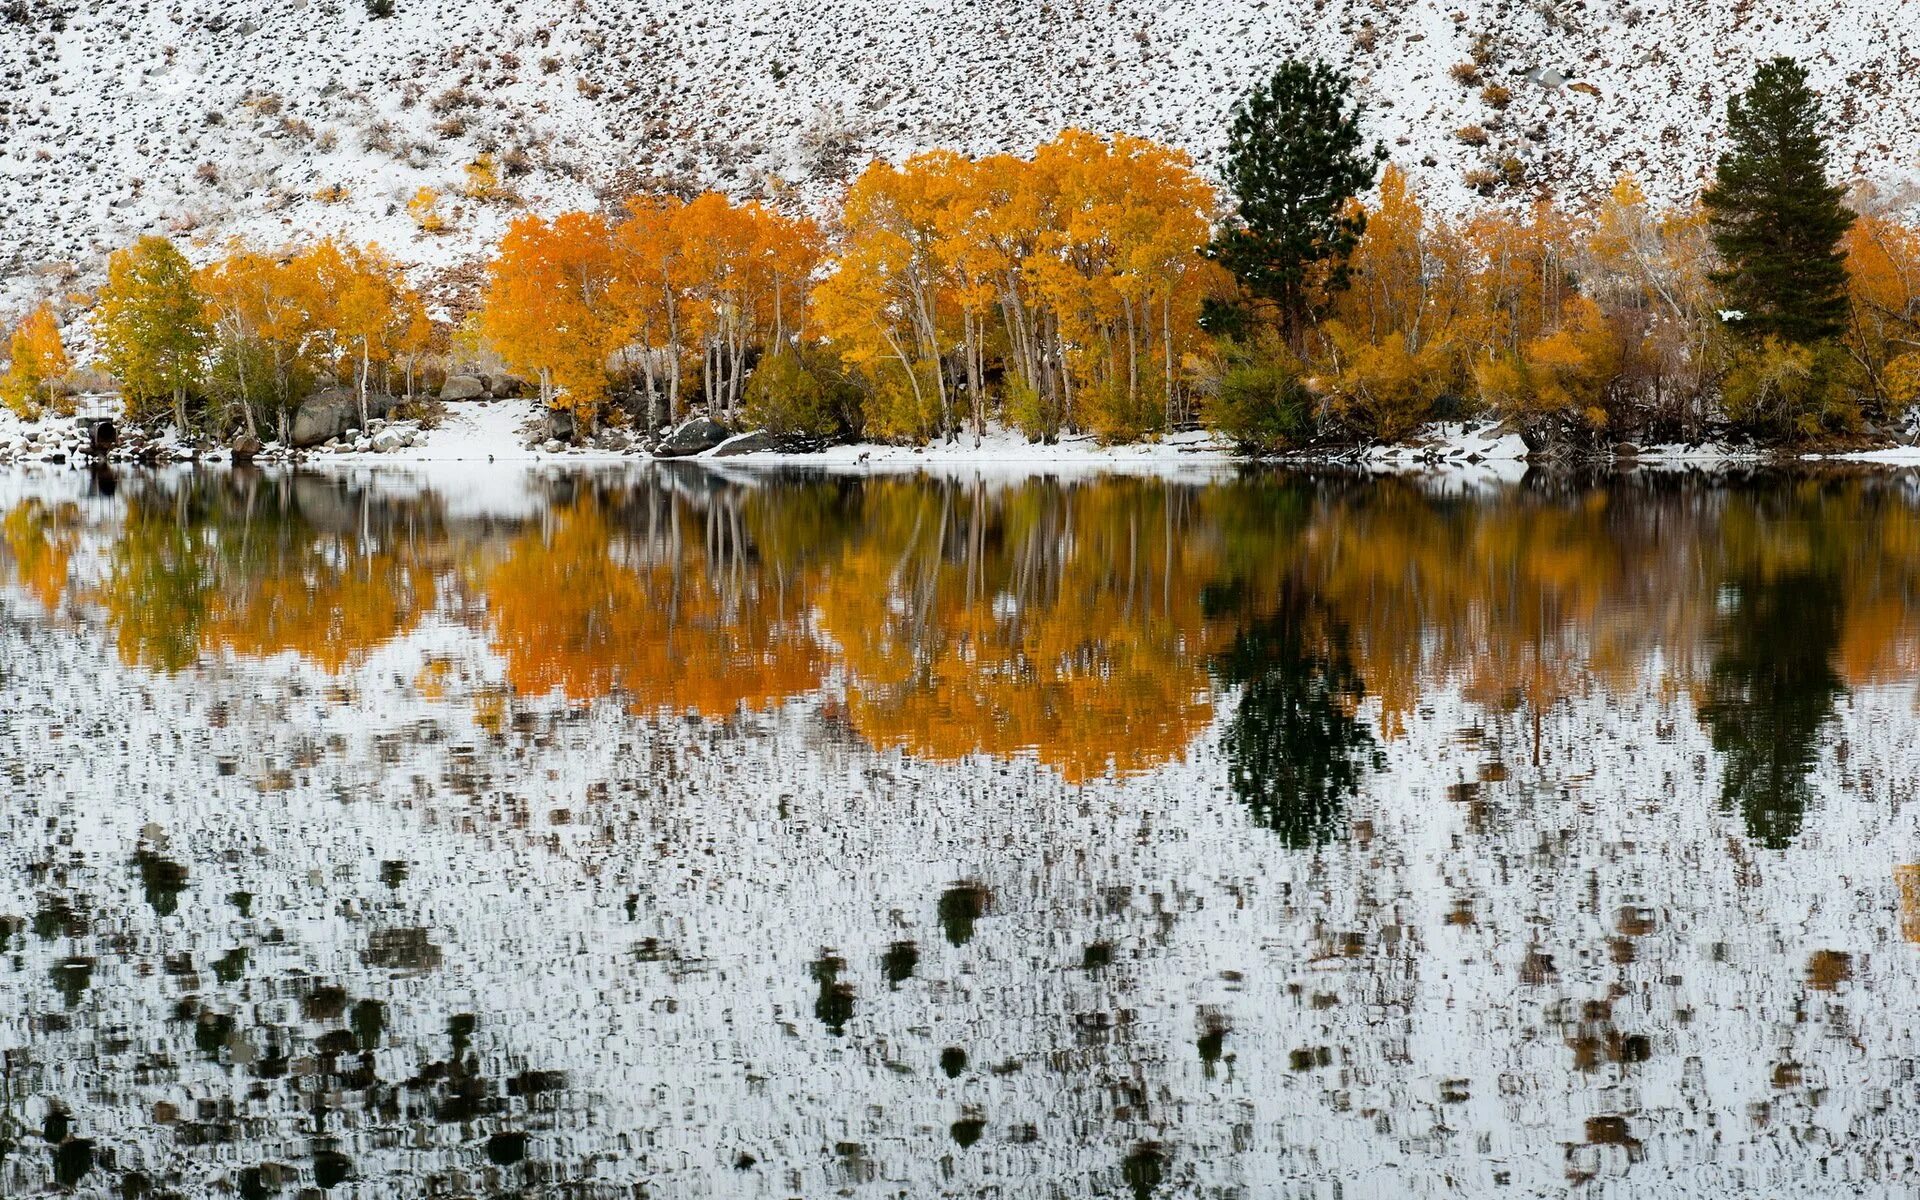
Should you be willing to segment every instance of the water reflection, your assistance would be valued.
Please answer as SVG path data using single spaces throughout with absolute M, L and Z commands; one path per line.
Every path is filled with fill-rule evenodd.
M 221 656 L 261 659 L 288 652 L 336 675 L 434 621 L 483 631 L 511 696 L 619 697 L 636 716 L 666 711 L 714 718 L 827 696 L 827 715 L 869 745 L 936 761 L 1031 754 L 1072 781 L 1147 771 L 1179 758 L 1226 712 L 1231 785 L 1257 819 L 1298 847 L 1326 841 L 1381 739 L 1398 737 L 1430 688 L 1455 688 L 1489 711 L 1539 715 L 1594 688 L 1688 690 L 1725 764 L 1725 797 L 1770 848 L 1792 841 L 1823 723 L 1850 685 L 1910 676 L 1920 663 L 1909 593 L 1920 565 L 1920 511 L 1899 482 L 1868 476 L 1796 481 L 1554 483 L 1477 499 L 1436 495 L 1411 482 L 1269 477 L 1200 485 L 1125 478 L 1017 482 L 773 478 L 734 483 L 704 475 L 574 476 L 532 481 L 521 513 L 450 514 L 445 493 L 329 477 L 233 474 L 134 479 L 119 500 L 21 497 L 0 518 L 7 574 L 38 609 L 108 628 L 124 664 L 176 673 Z M 444 690 L 444 662 L 428 661 L 417 679 L 422 691 Z
M 0 878 L 0 1194 L 469 1195 L 1260 1195 L 1342 1181 L 1366 1194 L 1445 1195 L 1501 1188 L 1781 1194 L 1892 1189 L 1919 1128 L 1906 1030 L 1920 1013 L 1914 693 L 1920 677 L 1920 495 L 1898 474 L 1547 479 L 1489 489 L 1333 475 L 1019 480 L 741 476 L 665 470 L 473 478 L 231 473 L 0 480 Z

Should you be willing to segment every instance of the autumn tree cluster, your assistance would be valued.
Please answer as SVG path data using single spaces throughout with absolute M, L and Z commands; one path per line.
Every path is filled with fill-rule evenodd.
M 1216 423 L 1241 441 L 1269 448 L 1403 436 L 1428 419 L 1470 415 L 1501 417 L 1539 445 L 1582 445 L 1624 437 L 1695 438 L 1716 430 L 1773 442 L 1848 435 L 1905 411 L 1920 389 L 1920 230 L 1899 221 L 1830 181 L 1818 98 L 1798 65 L 1782 58 L 1760 66 L 1751 88 L 1729 102 L 1730 149 L 1696 204 L 1656 210 L 1635 178 L 1622 177 L 1599 203 L 1567 207 L 1544 195 L 1522 212 L 1496 210 L 1450 219 L 1431 213 L 1406 174 L 1389 165 L 1370 201 L 1359 196 L 1372 175 L 1339 80 L 1291 63 L 1238 110 L 1228 175 L 1237 201 L 1216 245 L 1237 276 L 1208 382 Z
M 826 436 L 858 430 L 877 437 L 924 441 L 1002 419 L 1041 438 L 1071 427 L 1131 438 L 1190 418 L 1185 358 L 1201 346 L 1197 317 L 1205 294 L 1225 277 L 1202 256 L 1211 226 L 1214 195 L 1180 153 L 1141 139 L 1067 131 L 1029 156 L 970 159 L 945 151 L 870 166 L 851 186 L 829 236 L 812 222 L 709 193 L 691 201 L 642 196 L 614 215 L 578 213 L 516 221 L 491 264 L 480 320 L 481 333 L 509 365 L 539 380 L 548 401 L 596 412 L 620 386 L 641 395 L 649 420 L 676 419 L 691 398 L 720 420 L 743 418 L 786 432 Z
M 687 202 L 668 196 L 635 197 L 617 214 L 573 212 L 549 220 L 527 215 L 511 224 L 489 269 L 479 319 L 479 332 L 510 367 L 538 381 L 544 402 L 598 418 L 617 382 L 639 380 L 652 411 L 640 415 L 654 424 L 678 419 L 695 395 L 708 412 L 725 421 L 740 414 L 753 364 L 803 338 L 808 314 L 808 286 L 823 253 L 820 233 L 813 221 L 709 193 Z
M 604 418 L 659 428 L 697 410 L 723 423 L 808 441 L 857 436 L 911 442 L 980 435 L 994 422 L 1046 441 L 1071 432 L 1119 442 L 1205 424 L 1250 449 L 1284 450 L 1401 438 L 1434 418 L 1496 417 L 1545 448 L 1728 435 L 1777 442 L 1849 436 L 1899 420 L 1920 396 L 1920 229 L 1862 189 L 1848 193 L 1830 178 L 1820 98 L 1792 60 L 1776 59 L 1728 104 L 1728 150 L 1696 202 L 1661 209 L 1630 176 L 1596 200 L 1441 210 L 1368 138 L 1345 76 L 1323 65 L 1287 62 L 1235 108 L 1218 192 L 1180 152 L 1144 139 L 1067 130 L 1025 155 L 968 156 L 941 150 L 868 166 L 820 222 L 771 203 L 643 194 L 602 210 L 514 220 L 491 258 L 465 343 L 486 349 L 589 431 Z M 237 244 L 197 270 L 170 242 L 153 236 L 115 254 L 91 317 L 99 346 L 134 415 L 251 434 L 277 430 L 313 389 L 331 382 L 360 396 L 412 383 L 435 338 L 419 298 L 386 254 L 328 241 L 278 252 Z M 27 414 L 60 405 L 68 365 L 55 309 L 40 307 L 13 330 L 0 396 Z
M 332 383 L 352 390 L 365 409 L 368 395 L 411 383 L 433 340 L 434 328 L 398 263 L 375 246 L 355 247 L 326 239 L 309 246 L 267 250 L 236 241 L 198 269 L 172 241 L 154 235 L 114 253 L 89 317 L 104 366 L 119 383 L 131 420 L 167 417 L 181 430 L 284 436 L 292 411 L 318 387 Z M 24 320 L 13 333 L 9 369 L 0 384 L 0 395 L 25 416 L 69 406 L 60 384 L 70 365 L 52 308 L 43 304 Z

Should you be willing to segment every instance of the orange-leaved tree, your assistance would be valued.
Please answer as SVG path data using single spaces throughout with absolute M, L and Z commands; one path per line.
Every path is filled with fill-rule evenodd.
M 542 403 L 551 408 L 566 408 L 593 422 L 608 389 L 608 362 L 625 339 L 624 323 L 612 298 L 614 277 L 611 233 L 606 221 L 595 214 L 564 213 L 550 222 L 535 216 L 524 216 L 511 223 L 489 268 L 479 319 L 481 334 L 510 368 L 538 378 Z

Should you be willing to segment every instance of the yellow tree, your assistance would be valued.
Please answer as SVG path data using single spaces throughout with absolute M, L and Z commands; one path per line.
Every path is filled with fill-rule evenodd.
M 1184 154 L 1143 139 L 1118 134 L 1108 139 L 1071 128 L 1036 150 L 1032 169 L 1053 195 L 1054 226 L 1042 236 L 1026 270 L 1055 312 L 1064 338 L 1076 348 L 1071 357 L 1075 375 L 1089 399 L 1087 418 L 1106 437 L 1127 438 L 1166 424 L 1178 410 L 1175 367 L 1178 353 L 1196 337 L 1201 286 L 1208 276 L 1202 249 L 1210 238 L 1214 196 Z
M 301 273 L 310 290 L 308 308 L 313 318 L 314 332 L 325 347 L 337 375 L 353 378 L 363 428 L 369 417 L 368 395 L 374 366 L 385 367 L 419 331 L 415 318 L 424 316 L 418 295 L 407 285 L 399 266 L 376 245 L 341 248 L 329 237 L 316 245 L 299 258 Z
M 1622 365 L 1660 414 L 1695 424 L 1705 414 L 1702 405 L 1717 368 L 1722 324 L 1716 313 L 1716 289 L 1710 278 L 1713 254 L 1704 213 L 1698 209 L 1656 213 L 1634 176 L 1624 175 L 1598 205 L 1591 228 L 1581 246 L 1583 289 L 1629 327 L 1629 360 Z
M 868 413 L 869 428 L 880 436 L 920 440 L 941 435 L 952 429 L 953 407 L 942 358 L 958 308 L 951 294 L 951 281 L 940 256 L 935 197 L 953 155 L 918 155 L 899 167 L 875 161 L 851 184 L 842 209 L 840 241 L 833 271 L 813 290 L 814 315 L 822 332 L 839 347 L 843 360 L 867 376 L 874 389 L 874 408 Z
M 1321 330 L 1327 344 L 1326 369 L 1320 381 L 1335 414 L 1364 433 L 1387 438 L 1402 436 L 1425 418 L 1435 400 L 1460 383 L 1463 347 L 1471 342 L 1470 253 L 1462 238 L 1442 222 L 1429 221 L 1403 172 L 1390 164 L 1382 177 L 1377 205 L 1368 213 L 1366 229 L 1350 260 L 1350 286 L 1336 297 L 1333 317 Z
M 621 325 L 623 344 L 637 346 L 650 404 L 658 403 L 664 389 L 664 419 L 672 423 L 679 420 L 682 373 L 687 351 L 687 323 L 684 317 L 684 224 L 678 217 L 685 203 L 672 196 L 641 196 L 627 201 L 626 214 L 610 231 L 613 263 L 608 296 Z M 658 425 L 661 416 L 653 415 L 651 423 Z
M 679 248 L 680 279 L 685 291 L 684 308 L 701 351 L 703 388 L 709 410 L 730 415 L 737 410 L 743 393 L 750 353 L 781 343 L 790 329 L 797 331 L 803 324 L 805 283 L 819 260 L 819 235 L 812 222 L 784 216 L 755 202 L 739 205 L 711 191 L 670 212 L 677 229 L 671 243 Z
M 37 418 L 43 408 L 60 408 L 59 380 L 69 371 L 69 363 L 55 315 L 50 305 L 43 302 L 16 325 L 10 338 L 8 370 L 0 379 L 0 399 L 24 418 Z
M 1856 221 L 1843 240 L 1849 276 L 1850 319 L 1847 341 L 1849 349 L 1884 398 L 1902 407 L 1920 400 L 1920 230 L 1882 215 L 1865 215 Z
M 304 256 L 267 253 L 237 240 L 229 244 L 226 254 L 194 273 L 194 286 L 205 302 L 213 353 L 211 377 L 216 390 L 225 392 L 239 405 L 248 434 L 258 436 L 260 412 L 272 418 L 284 439 L 286 422 L 318 364 L 313 335 L 312 288 L 305 280 Z
M 187 429 L 186 398 L 200 381 L 207 334 L 202 298 L 193 286 L 191 265 L 174 245 L 165 237 L 149 236 L 109 257 L 108 280 L 94 311 L 94 324 L 108 368 L 122 384 L 130 416 L 140 418 L 150 415 L 149 402 L 170 399 L 176 426 L 184 433 Z

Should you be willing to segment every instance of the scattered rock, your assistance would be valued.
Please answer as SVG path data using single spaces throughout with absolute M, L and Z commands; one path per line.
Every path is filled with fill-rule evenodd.
M 373 451 L 387 453 L 401 449 L 407 445 L 407 439 L 404 434 L 399 431 L 389 428 L 383 428 L 371 438 Z
M 698 417 L 685 422 L 664 439 L 655 450 L 655 456 L 668 458 L 694 455 L 713 448 L 728 440 L 732 434 L 723 426 L 707 417 Z

